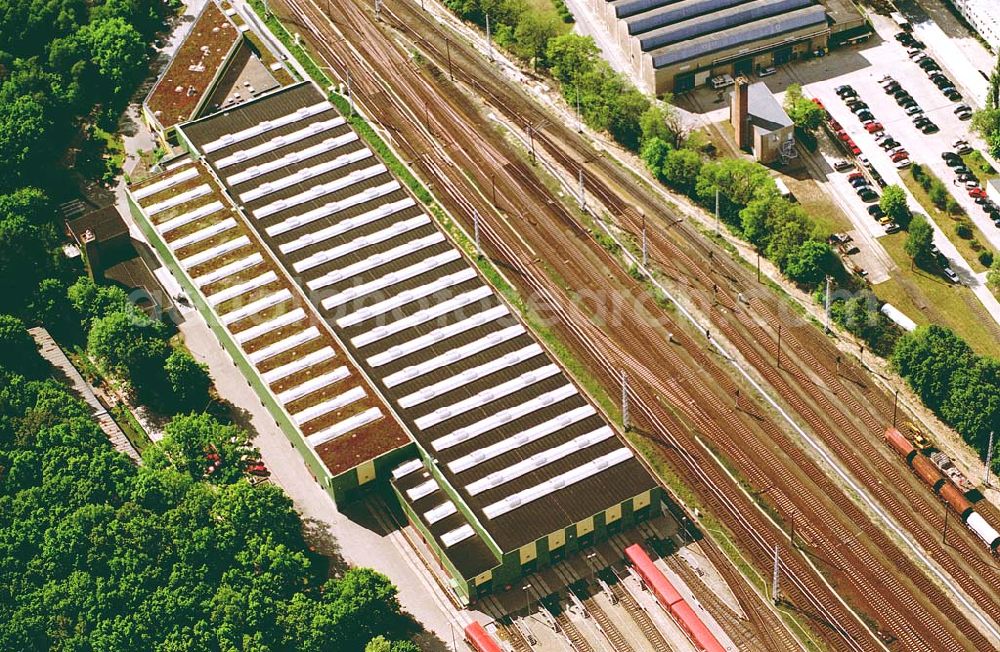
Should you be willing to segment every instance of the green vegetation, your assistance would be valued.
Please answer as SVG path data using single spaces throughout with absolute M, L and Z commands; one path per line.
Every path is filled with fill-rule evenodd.
M 845 299 L 839 297 L 831 303 L 831 317 L 833 321 L 865 342 L 869 349 L 881 356 L 886 356 L 891 353 L 901 333 L 900 329 L 880 311 L 882 302 L 870 290 L 864 289 Z
M 138 468 L 112 448 L 85 405 L 55 380 L 30 380 L 18 372 L 35 367 L 40 362 L 19 360 L 15 366 L 4 356 L 0 372 L 0 569 L 0 648 L 7 650 L 74 649 L 133 650 L 148 649 L 360 650 L 377 635 L 406 636 L 409 624 L 399 611 L 395 589 L 384 576 L 367 569 L 350 569 L 338 579 L 328 579 L 326 559 L 309 551 L 291 501 L 274 485 L 251 486 L 240 474 L 212 474 L 211 482 L 203 481 L 204 467 L 161 462 L 181 450 L 204 464 L 212 462 L 197 446 L 204 444 L 223 450 L 233 436 L 245 442 L 247 434 L 215 423 L 210 417 L 179 417 L 169 425 L 165 439 L 147 450 L 148 464 Z M 414 648 L 401 646 L 388 649 L 409 652 Z
M 1000 432 L 1000 358 L 976 355 L 965 341 L 944 326 L 922 327 L 900 339 L 891 357 L 892 364 L 929 408 L 955 429 L 985 459 L 990 432 Z M 995 458 L 994 469 L 1000 469 L 1000 461 Z
M 784 104 L 786 112 L 798 129 L 809 134 L 816 132 L 822 125 L 826 117 L 826 111 L 810 99 L 803 96 L 800 84 L 789 84 L 786 89 Z
M 942 231 L 956 234 L 959 239 L 952 239 L 962 256 L 970 265 L 974 271 L 983 271 L 989 267 L 980 261 L 980 255 L 991 250 L 983 243 L 985 239 L 971 220 L 959 206 L 942 181 L 924 167 L 915 163 L 909 170 L 903 171 L 901 175 L 906 186 Z
M 933 229 L 926 219 L 919 215 L 912 220 L 904 246 L 904 250 L 913 260 L 916 265 L 924 269 L 932 269 L 936 262 L 932 251 L 933 241 Z
M 897 185 L 892 184 L 884 188 L 879 203 L 880 207 L 884 213 L 904 229 L 906 229 L 910 226 L 911 214 L 907 202 L 905 191 Z

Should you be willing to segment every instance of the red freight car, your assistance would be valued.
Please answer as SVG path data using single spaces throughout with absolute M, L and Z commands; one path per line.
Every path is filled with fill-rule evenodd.
M 669 611 L 672 605 L 683 599 L 677 590 L 655 565 L 643 548 L 638 544 L 634 544 L 625 549 L 625 553 L 639 575 L 664 608 Z
M 952 482 L 946 481 L 939 491 L 941 497 L 961 518 L 964 523 L 973 510 L 973 506 L 971 502 L 965 498 L 960 489 Z
M 504 652 L 499 644 L 494 640 L 480 623 L 473 622 L 465 628 L 465 636 L 466 640 L 473 648 L 479 652 Z
M 725 652 L 724 648 L 686 601 L 682 600 L 671 607 L 671 612 L 680 625 L 684 628 L 698 649 L 705 652 Z
M 895 428 L 890 427 L 885 430 L 885 439 L 890 446 L 905 459 L 908 464 L 909 464 L 917 451 L 910 441 Z
M 946 479 L 929 459 L 921 455 L 913 456 L 913 458 L 910 463 L 916 474 L 937 493 L 945 483 Z

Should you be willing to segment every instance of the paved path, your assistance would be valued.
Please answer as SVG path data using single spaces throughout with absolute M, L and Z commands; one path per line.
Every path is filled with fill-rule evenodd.
M 141 457 L 121 429 L 98 399 L 91 386 L 82 376 L 44 327 L 33 327 L 28 330 L 32 337 L 39 346 L 41 355 L 51 364 L 62 372 L 75 392 L 93 409 L 93 415 L 109 438 L 115 449 L 127 455 L 135 461 L 141 464 Z

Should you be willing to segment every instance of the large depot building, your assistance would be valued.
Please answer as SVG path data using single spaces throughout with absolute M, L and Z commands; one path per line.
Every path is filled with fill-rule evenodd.
M 723 74 L 748 75 L 760 69 L 783 64 L 799 58 L 825 53 L 829 46 L 864 32 L 866 25 L 857 10 L 846 0 L 826 0 L 824 5 L 812 0 L 591 0 L 591 8 L 600 17 L 633 68 L 633 74 L 649 90 L 658 95 L 668 92 L 679 93 L 705 84 L 710 77 Z

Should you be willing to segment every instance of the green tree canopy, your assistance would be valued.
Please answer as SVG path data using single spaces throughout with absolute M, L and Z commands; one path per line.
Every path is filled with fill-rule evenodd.
M 886 215 L 905 228 L 909 225 L 910 219 L 910 212 L 904 190 L 897 185 L 893 184 L 883 189 L 881 197 L 879 201 L 879 206 Z
M 720 197 L 720 217 L 728 224 L 739 227 L 739 212 L 755 199 L 768 194 L 777 194 L 777 189 L 767 169 L 758 163 L 741 159 L 724 159 L 704 164 L 701 168 L 696 184 L 696 193 L 699 200 L 707 207 L 713 210 L 717 189 Z
M 1000 360 L 995 358 L 979 357 L 971 366 L 956 368 L 950 380 L 949 393 L 942 406 L 941 413 L 944 419 L 963 435 L 964 439 L 985 457 L 990 431 L 1000 436 Z
M 909 226 L 909 231 L 903 248 L 919 267 L 929 269 L 935 259 L 931 250 L 933 244 L 933 228 L 923 216 L 918 215 L 913 218 Z
M 786 257 L 784 271 L 790 279 L 802 285 L 809 286 L 814 286 L 822 282 L 827 275 L 833 273 L 837 266 L 837 259 L 829 245 L 824 242 L 808 239 Z
M 971 366 L 975 357 L 969 345 L 948 328 L 935 325 L 931 325 L 918 328 L 900 339 L 892 355 L 891 361 L 896 369 L 907 381 L 911 388 L 919 394 L 926 405 L 934 410 L 939 410 L 950 393 L 952 375 L 959 369 Z
M 663 181 L 671 187 L 685 194 L 689 195 L 693 193 L 702 165 L 702 158 L 696 151 L 686 149 L 675 149 L 668 151 L 661 167 L 661 176 Z
M 27 331 L 23 322 L 18 318 L 4 314 L 0 314 L 0 360 L 5 368 L 9 371 L 32 377 L 40 376 L 45 370 L 46 365 L 39 353 L 35 342 Z
M 164 364 L 164 368 L 169 386 L 172 393 L 174 407 L 182 410 L 189 409 L 204 409 L 209 399 L 209 390 L 211 386 L 211 379 L 206 365 L 197 362 L 186 349 L 174 349 L 167 358 Z
M 800 84 L 789 84 L 786 90 L 784 105 L 786 112 L 796 126 L 804 131 L 811 133 L 817 130 L 822 124 L 825 119 L 825 111 L 810 99 L 803 96 Z

